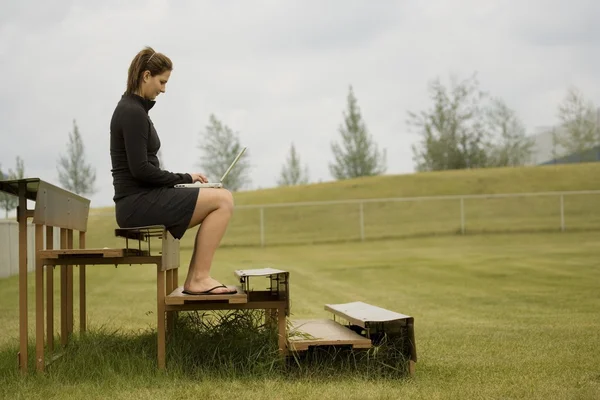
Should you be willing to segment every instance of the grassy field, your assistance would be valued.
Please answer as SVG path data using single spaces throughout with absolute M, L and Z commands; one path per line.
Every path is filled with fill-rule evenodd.
M 240 364 L 226 363 L 205 369 L 196 366 L 211 365 L 211 342 L 191 338 L 183 348 L 170 341 L 167 375 L 155 370 L 155 269 L 146 266 L 88 267 L 88 335 L 68 348 L 66 355 L 41 376 L 20 377 L 15 367 L 18 344 L 18 277 L 0 280 L 0 397 L 36 399 L 66 398 L 111 399 L 163 398 L 338 399 L 600 399 L 600 200 L 598 195 L 579 195 L 564 197 L 566 232 L 560 234 L 559 197 L 464 200 L 467 235 L 455 235 L 460 229 L 460 202 L 455 200 L 402 203 L 364 203 L 366 242 L 359 241 L 358 204 L 264 209 L 266 247 L 259 247 L 259 209 L 238 207 L 213 267 L 215 278 L 233 284 L 233 269 L 273 266 L 291 271 L 292 318 L 327 318 L 323 304 L 362 301 L 414 316 L 419 361 L 415 379 L 381 379 L 359 370 L 344 376 L 317 373 L 291 374 L 275 368 L 252 368 L 253 356 L 239 349 Z M 478 170 L 377 177 L 314 185 L 236 193 L 236 206 L 247 206 L 292 202 L 453 195 L 591 190 L 600 190 L 600 163 L 572 165 Z M 112 208 L 91 210 L 87 247 L 122 246 L 122 241 L 113 237 L 115 222 Z M 182 240 L 180 283 L 184 277 L 191 252 L 192 231 Z M 33 300 L 30 304 L 30 329 L 33 334 Z M 503 232 L 492 235 L 473 234 L 488 231 Z M 32 293 L 33 276 L 28 279 Z
M 72 355 L 54 364 L 45 376 L 19 378 L 15 368 L 17 341 L 17 277 L 0 281 L 0 325 L 0 385 L 9 398 L 47 399 L 54 398 L 120 399 L 201 397 L 214 399 L 237 398 L 268 399 L 392 399 L 403 398 L 426 399 L 596 399 L 600 397 L 600 245 L 600 232 L 556 233 L 436 237 L 368 242 L 258 248 L 222 248 L 217 254 L 214 269 L 220 280 L 233 282 L 233 269 L 269 266 L 291 270 L 292 317 L 328 317 L 323 308 L 324 303 L 363 301 L 414 316 L 419 360 L 415 380 L 368 379 L 352 373 L 346 378 L 290 377 L 276 372 L 249 376 L 229 371 L 226 365 L 212 377 L 183 369 L 180 360 L 169 358 L 170 373 L 163 375 L 155 372 L 153 353 L 155 336 L 147 328 L 155 326 L 154 272 L 149 267 L 88 267 L 88 314 L 92 333 L 118 331 L 115 336 L 99 334 L 98 342 L 75 348 Z M 186 249 L 182 255 L 183 262 L 189 260 L 190 254 Z

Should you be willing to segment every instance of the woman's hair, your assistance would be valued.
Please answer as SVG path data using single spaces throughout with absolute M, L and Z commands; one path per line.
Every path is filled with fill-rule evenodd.
M 135 93 L 139 88 L 142 80 L 143 73 L 148 70 L 152 76 L 159 75 L 166 71 L 170 71 L 173 69 L 172 62 L 168 57 L 161 53 L 157 53 L 150 47 L 146 47 L 135 56 L 130 65 L 128 72 L 127 86 L 126 93 L 131 94 Z

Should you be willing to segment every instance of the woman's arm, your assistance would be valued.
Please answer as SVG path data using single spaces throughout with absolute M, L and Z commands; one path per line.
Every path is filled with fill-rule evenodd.
M 192 175 L 185 173 L 173 173 L 156 167 L 149 162 L 147 156 L 147 148 L 150 123 L 146 114 L 140 109 L 132 109 L 122 116 L 123 135 L 125 147 L 129 168 L 134 177 L 144 182 L 159 186 L 170 186 L 181 183 L 192 183 Z

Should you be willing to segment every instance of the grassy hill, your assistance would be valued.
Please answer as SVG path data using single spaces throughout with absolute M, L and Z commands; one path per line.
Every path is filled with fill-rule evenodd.
M 235 193 L 235 199 L 237 208 L 223 243 L 225 245 L 259 245 L 261 240 L 260 225 L 260 210 L 252 206 L 285 203 L 331 201 L 341 200 L 458 195 L 600 190 L 600 163 L 449 171 L 370 177 L 301 186 L 277 188 Z M 360 206 L 356 204 L 326 204 L 320 205 L 267 208 L 263 210 L 264 226 L 263 237 L 266 244 L 304 243 L 334 241 L 357 240 L 361 238 L 360 219 Z M 461 206 L 458 200 L 430 200 L 432 201 L 364 203 L 363 208 L 363 231 L 365 239 L 431 234 L 455 233 L 461 231 Z M 525 197 L 494 199 L 468 199 L 463 202 L 465 232 L 532 230 L 554 230 L 560 228 L 560 198 L 556 196 L 544 197 Z M 567 196 L 564 200 L 565 225 L 570 229 L 600 228 L 599 195 Z M 120 241 L 113 237 L 112 231 L 116 226 L 113 208 L 92 209 L 89 224 L 88 246 L 117 246 Z M 182 246 L 191 246 L 192 235 L 188 233 L 182 240 Z

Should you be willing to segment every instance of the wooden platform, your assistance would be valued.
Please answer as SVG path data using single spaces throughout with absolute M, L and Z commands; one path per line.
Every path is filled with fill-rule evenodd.
M 345 319 L 353 324 L 366 328 L 366 324 L 374 322 L 385 322 L 400 321 L 413 322 L 413 317 L 391 311 L 361 302 L 351 302 L 353 303 L 337 304 L 325 304 L 325 310 L 329 311 L 336 315 Z
M 90 248 L 84 249 L 67 249 L 45 250 L 39 251 L 39 255 L 44 259 L 54 259 L 79 257 L 86 258 L 91 258 L 95 257 L 102 258 L 130 257 L 135 256 L 148 256 L 149 252 L 145 250 L 118 248 L 98 248 L 96 249 Z
M 297 351 L 306 351 L 309 347 L 316 346 L 335 346 L 350 345 L 354 348 L 370 348 L 372 345 L 370 339 L 363 337 L 344 326 L 330 319 L 324 319 L 320 320 L 295 320 L 291 321 L 292 325 L 288 340 L 290 346 L 290 350 Z
M 181 286 L 165 297 L 165 305 L 182 305 L 191 302 L 226 302 L 230 304 L 240 304 L 247 303 L 247 294 L 240 288 L 236 286 L 237 292 L 236 294 L 217 294 L 195 295 L 190 295 L 183 293 L 183 286 Z

